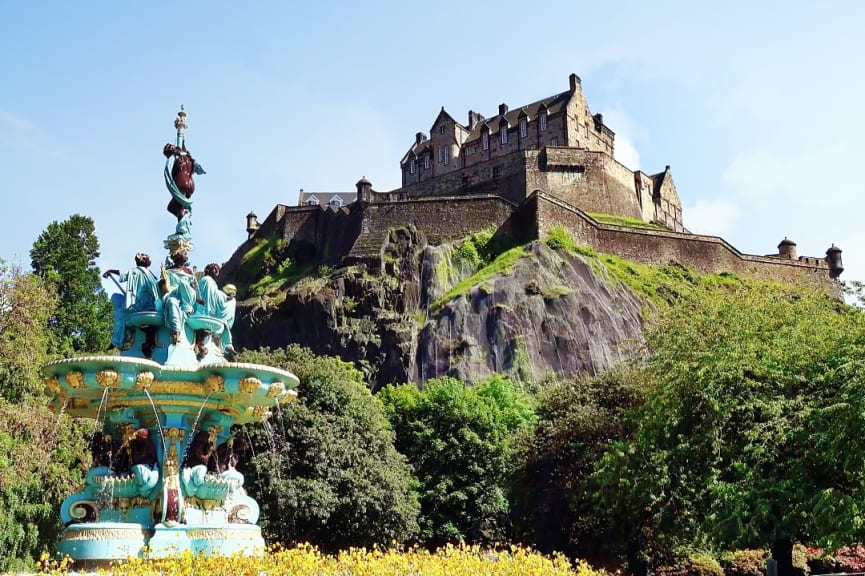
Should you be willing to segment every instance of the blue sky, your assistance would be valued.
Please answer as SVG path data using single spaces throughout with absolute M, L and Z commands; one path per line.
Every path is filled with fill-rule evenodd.
M 300 187 L 308 191 L 349 191 L 363 175 L 380 191 L 400 184 L 398 162 L 418 131 L 428 131 L 441 106 L 463 121 L 469 108 L 493 116 L 502 101 L 515 107 L 567 89 L 569 73 L 579 74 L 590 105 L 617 134 L 617 156 L 627 165 L 653 174 L 670 164 L 684 208 L 685 225 L 695 232 L 721 235 L 745 253 L 773 253 L 784 235 L 798 242 L 799 254 L 822 255 L 832 242 L 844 249 L 845 278 L 865 280 L 864 180 L 860 174 L 865 156 L 863 87 L 865 1 L 605 2 L 339 2 L 91 2 L 0 0 L 0 188 L 5 207 L 0 213 L 0 257 L 28 267 L 31 243 L 52 220 L 61 220 L 76 212 L 94 217 L 102 247 L 101 267 L 126 268 L 139 250 L 163 257 L 162 241 L 175 227 L 162 179 L 162 145 L 174 138 L 173 120 L 180 104 L 188 111 L 188 147 L 209 174 L 197 178 L 192 259 L 197 266 L 226 260 L 245 237 L 245 215 L 252 209 L 263 219 L 277 203 L 296 204 Z

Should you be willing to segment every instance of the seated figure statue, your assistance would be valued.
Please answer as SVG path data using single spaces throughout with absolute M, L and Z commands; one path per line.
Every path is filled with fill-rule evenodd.
M 117 276 L 117 281 L 124 286 L 123 294 L 115 293 L 111 299 L 115 312 L 113 329 L 110 348 L 127 349 L 131 344 L 127 335 L 126 319 L 133 313 L 155 310 L 158 297 L 157 279 L 150 269 L 151 260 L 148 254 L 138 253 L 135 257 L 136 267 L 122 275 L 118 269 L 109 269 L 103 275 L 103 279 L 113 275 Z
M 188 259 L 185 251 L 180 251 L 169 256 L 172 263 L 170 267 L 163 269 L 163 277 L 161 281 L 164 291 L 161 301 L 161 307 L 165 320 L 165 324 L 171 333 L 171 343 L 176 344 L 180 342 L 185 326 L 187 318 L 193 313 L 195 304 L 197 299 L 196 292 L 195 278 L 193 272 L 186 266 Z
M 210 263 L 205 267 L 204 276 L 198 281 L 198 298 L 196 306 L 196 313 L 214 318 L 220 321 L 222 325 L 220 336 L 220 347 L 229 359 L 233 359 L 235 352 L 232 341 L 231 332 L 234 320 L 236 305 L 234 298 L 236 294 L 236 288 L 230 284 L 225 286 L 224 290 L 219 289 L 216 280 L 220 272 L 220 266 L 215 263 Z

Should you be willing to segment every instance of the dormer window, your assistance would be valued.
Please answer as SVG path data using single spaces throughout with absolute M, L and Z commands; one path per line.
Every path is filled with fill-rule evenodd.
M 504 145 L 508 143 L 508 128 L 506 124 L 502 124 L 500 127 L 500 131 L 501 143 L 502 144 Z
M 339 196 L 334 195 L 328 202 L 328 206 L 340 207 L 343 205 L 343 201 L 341 197 Z
M 319 201 L 317 197 L 316 196 L 312 196 L 306 199 L 306 205 L 310 206 L 314 206 L 319 205 Z
M 540 116 L 539 122 L 540 124 L 540 130 L 543 131 L 547 131 L 548 127 L 548 113 L 545 111 L 543 111 Z
M 417 171 L 417 162 L 415 158 L 410 159 L 410 174 L 415 174 Z
M 482 133 L 482 150 L 487 151 L 485 150 L 489 150 L 490 143 L 489 140 L 489 131 L 485 129 Z
M 527 123 L 527 117 L 521 117 L 519 121 L 519 133 L 521 138 L 526 138 L 528 134 Z

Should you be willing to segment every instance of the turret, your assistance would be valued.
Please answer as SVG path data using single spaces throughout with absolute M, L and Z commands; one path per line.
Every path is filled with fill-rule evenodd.
M 249 212 L 246 217 L 246 230 L 248 234 L 248 238 L 253 238 L 251 237 L 256 233 L 261 226 L 257 220 L 257 215 L 253 212 Z
M 778 253 L 779 257 L 794 260 L 798 258 L 796 248 L 796 243 L 786 237 L 778 244 Z
M 830 278 L 837 279 L 844 270 L 841 256 L 842 250 L 833 244 L 832 244 L 826 253 L 826 260 L 829 266 L 830 274 Z
M 371 182 L 364 177 L 356 183 L 357 193 L 357 197 L 358 201 L 363 202 L 367 202 L 371 201 L 371 196 L 372 188 Z

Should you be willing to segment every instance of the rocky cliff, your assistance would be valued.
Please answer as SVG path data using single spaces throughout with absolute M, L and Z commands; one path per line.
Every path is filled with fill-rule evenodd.
M 367 374 L 372 387 L 450 375 L 473 382 L 494 373 L 505 373 L 523 381 L 536 381 L 549 373 L 564 375 L 601 372 L 626 356 L 628 347 L 641 343 L 643 302 L 632 291 L 608 275 L 591 259 L 565 249 L 553 249 L 541 242 L 504 249 L 492 247 L 491 233 L 481 233 L 454 244 L 429 246 L 422 235 L 410 228 L 391 231 L 378 262 L 333 269 L 304 269 L 282 258 L 277 244 L 262 258 L 262 246 L 225 273 L 222 279 L 246 284 L 248 296 L 240 302 L 234 332 L 237 347 L 281 347 L 291 343 L 301 344 L 320 354 L 335 355 L 359 365 Z

